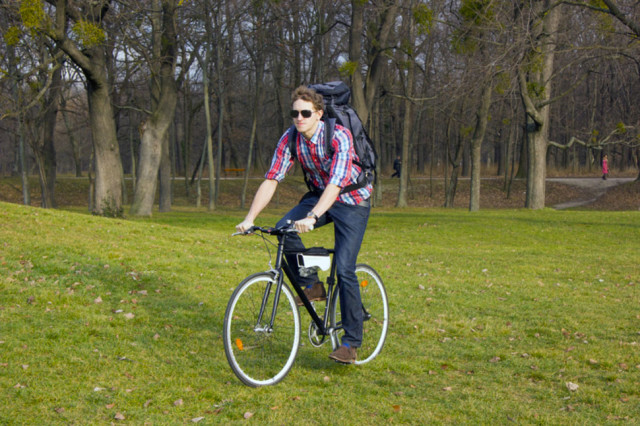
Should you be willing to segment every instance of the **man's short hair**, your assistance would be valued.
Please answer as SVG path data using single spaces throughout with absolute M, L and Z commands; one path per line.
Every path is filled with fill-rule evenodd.
M 323 97 L 314 90 L 306 86 L 300 86 L 294 90 L 291 99 L 291 104 L 298 100 L 310 102 L 314 105 L 314 109 L 317 111 L 324 110 L 324 104 Z

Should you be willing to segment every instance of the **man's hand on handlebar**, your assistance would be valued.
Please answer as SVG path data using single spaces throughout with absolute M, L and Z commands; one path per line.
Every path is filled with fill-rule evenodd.
M 316 219 L 312 217 L 308 217 L 294 222 L 294 226 L 296 230 L 300 233 L 304 233 L 313 230 L 314 226 L 316 222 Z
M 241 233 L 245 233 L 249 230 L 254 226 L 254 223 L 252 221 L 244 220 L 244 221 L 237 225 L 236 226 L 236 230 Z

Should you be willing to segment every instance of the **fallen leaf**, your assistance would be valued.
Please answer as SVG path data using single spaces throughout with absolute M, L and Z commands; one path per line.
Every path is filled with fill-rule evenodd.
M 125 420 L 125 416 L 124 415 L 120 413 L 116 413 L 114 417 L 114 419 L 119 420 Z
M 105 406 L 107 409 L 111 409 L 115 407 L 115 403 L 110 403 L 112 404 L 108 404 Z
M 401 406 L 399 405 L 393 405 L 392 407 L 395 413 L 396 412 L 400 412 L 401 410 Z
M 204 420 L 205 417 L 198 417 L 191 419 L 192 424 L 193 423 L 197 423 L 203 420 Z
M 573 392 L 578 390 L 579 386 L 579 385 L 576 384 L 571 382 L 567 382 L 566 385 L 566 386 L 568 390 Z
M 153 337 L 154 340 L 158 340 L 160 337 L 160 336 L 157 332 Z
M 127 313 L 123 316 L 127 319 L 133 319 L 135 316 L 135 314 L 131 313 Z
M 145 408 L 149 407 L 152 402 L 152 400 L 147 400 L 143 405 L 144 409 Z
M 269 410 L 275 410 L 279 409 L 279 406 L 274 406 L 269 408 L 271 409 Z
M 94 303 L 97 304 L 99 304 L 103 302 L 103 300 L 99 295 L 95 300 L 94 298 Z
M 56 413 L 61 414 L 65 412 L 65 409 L 62 407 L 57 407 L 59 408 L 55 408 Z
M 589 359 L 589 364 L 594 365 L 598 364 L 598 361 L 594 359 Z
M 450 386 L 442 388 L 443 391 L 452 391 L 452 387 Z
M 497 362 L 501 361 L 501 358 L 498 356 L 497 356 L 493 358 L 488 362 L 494 363 L 498 363 Z
M 329 382 L 331 380 L 329 376 L 324 376 L 323 380 L 325 381 L 323 382 Z
M 248 419 L 252 417 L 253 417 L 254 413 L 250 412 L 245 412 L 243 417 L 245 418 L 243 419 Z
M 174 401 L 173 405 L 176 406 L 182 406 L 183 404 L 183 399 L 179 399 L 175 401 Z

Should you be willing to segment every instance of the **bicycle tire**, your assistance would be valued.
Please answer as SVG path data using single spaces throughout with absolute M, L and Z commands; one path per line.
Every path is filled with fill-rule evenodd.
M 380 353 L 385 343 L 389 324 L 389 310 L 387 294 L 382 280 L 378 273 L 371 267 L 365 264 L 356 264 L 356 272 L 360 288 L 362 302 L 366 317 L 363 323 L 363 334 L 362 343 L 357 352 L 356 365 L 368 363 Z M 331 314 L 331 325 L 336 331 L 338 338 L 343 334 L 341 326 L 339 295 L 337 291 L 332 299 Z
M 260 325 L 264 327 L 270 320 L 273 307 L 273 300 L 277 283 L 272 273 L 263 272 L 249 276 L 239 284 L 231 296 L 225 313 L 223 329 L 223 338 L 226 357 L 235 375 L 246 385 L 256 387 L 275 384 L 281 381 L 288 373 L 293 365 L 300 343 L 300 320 L 298 308 L 291 289 L 283 282 L 282 289 L 272 330 L 260 330 L 256 325 L 264 294 L 268 287 L 270 293 Z

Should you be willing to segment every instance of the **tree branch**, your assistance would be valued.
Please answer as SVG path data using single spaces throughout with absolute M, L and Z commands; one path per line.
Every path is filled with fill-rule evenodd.
M 548 141 L 548 145 L 553 146 L 560 149 L 568 149 L 575 143 L 579 144 L 588 148 L 602 150 L 606 145 L 626 144 L 632 147 L 640 146 L 640 141 L 634 142 L 633 143 L 633 139 L 619 140 L 615 141 L 611 140 L 615 135 L 620 134 L 620 129 L 616 128 L 609 133 L 606 137 L 596 143 L 586 142 L 574 136 L 573 135 L 567 144 L 563 144 L 553 141 Z M 625 129 L 634 129 L 633 125 L 628 127 L 625 127 Z

